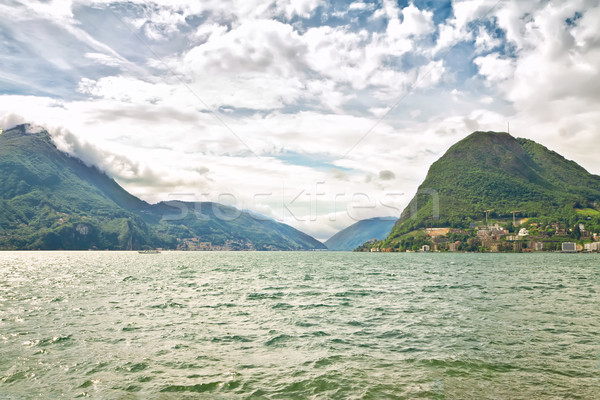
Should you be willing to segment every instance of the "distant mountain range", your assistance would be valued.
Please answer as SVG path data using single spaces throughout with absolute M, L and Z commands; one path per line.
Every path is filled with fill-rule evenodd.
M 571 161 L 533 141 L 514 137 L 507 133 L 485 132 L 476 132 L 454 145 L 439 159 L 430 168 L 426 178 L 392 230 L 382 247 L 391 247 L 401 236 L 418 229 L 431 226 L 439 227 L 467 228 L 475 221 L 482 221 L 487 213 L 490 218 L 503 218 L 510 220 L 513 212 L 521 217 L 542 218 L 545 223 L 559 222 L 572 228 L 587 210 L 592 216 L 600 206 L 600 177 L 589 173 L 575 162 Z
M 215 203 L 166 202 L 149 204 L 130 194 L 104 173 L 58 150 L 47 131 L 21 125 L 0 134 L 0 249 L 110 249 L 117 250 L 157 248 L 201 250 L 351 250 L 372 239 L 383 240 L 378 246 L 382 248 L 393 248 L 410 233 L 425 227 L 467 228 L 484 218 L 509 220 L 513 213 L 522 218 L 535 218 L 547 224 L 559 222 L 567 229 L 578 224 L 583 216 L 592 227 L 600 214 L 600 177 L 591 174 L 577 164 L 530 140 L 515 138 L 506 133 L 476 132 L 452 146 L 430 169 L 425 180 L 399 219 L 375 218 L 358 222 L 334 235 L 325 244 L 289 226 L 250 212 Z
M 0 249 L 106 249 L 121 250 L 150 248 L 236 250 L 301 250 L 326 249 L 321 242 L 287 225 L 230 207 L 215 203 L 162 203 L 151 205 L 130 194 L 104 173 L 58 150 L 47 131 L 35 129 L 28 125 L 21 125 L 0 133 Z
M 325 244 L 329 250 L 338 251 L 349 251 L 353 250 L 362 244 L 372 239 L 379 240 L 383 240 L 389 235 L 398 218 L 388 217 L 382 218 L 375 218 L 363 220 L 357 222 L 339 232 L 326 241 Z

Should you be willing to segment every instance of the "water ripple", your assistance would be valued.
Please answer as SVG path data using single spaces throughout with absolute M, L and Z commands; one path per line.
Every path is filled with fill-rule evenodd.
M 549 254 L 531 255 L 477 254 L 227 253 L 164 253 L 156 257 L 140 257 L 137 253 L 87 252 L 0 252 L 0 398 L 265 398 L 401 399 L 600 398 L 600 267 L 596 256 Z

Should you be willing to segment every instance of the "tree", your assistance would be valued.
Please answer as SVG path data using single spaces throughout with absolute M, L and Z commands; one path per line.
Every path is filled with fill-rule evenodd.
M 570 236 L 575 239 L 578 240 L 582 239 L 581 238 L 581 231 L 579 227 L 579 223 L 576 223 L 573 230 L 572 231 Z

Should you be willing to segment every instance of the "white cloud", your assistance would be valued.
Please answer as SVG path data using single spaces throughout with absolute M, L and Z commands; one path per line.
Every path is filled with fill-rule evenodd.
M 486 77 L 488 85 L 494 85 L 500 82 L 511 78 L 514 70 L 513 62 L 511 59 L 502 57 L 499 53 L 493 53 L 485 56 L 476 58 L 473 62 L 479 67 L 479 73 Z
M 296 15 L 303 17 L 309 17 L 312 13 L 322 2 L 321 0 L 276 0 L 275 4 L 278 9 L 282 10 L 288 19 L 289 19 Z
M 434 52 L 436 53 L 445 50 L 461 42 L 473 40 L 474 33 L 469 27 L 469 23 L 479 18 L 489 17 L 496 8 L 500 6 L 498 0 L 465 0 L 463 1 L 453 1 L 452 5 L 453 13 L 453 18 L 449 19 L 439 27 L 439 35 Z
M 73 4 L 73 0 L 57 0 L 43 1 L 29 0 L 27 1 L 18 1 L 17 3 L 25 6 L 30 17 L 36 17 L 55 21 L 59 23 L 71 22 L 73 17 L 72 8 Z
M 303 57 L 306 52 L 306 48 L 299 36 L 290 25 L 271 20 L 257 20 L 251 22 L 247 22 L 223 35 L 216 38 L 211 37 L 207 42 L 190 50 L 184 57 L 185 66 L 189 72 L 198 75 L 204 75 L 221 74 L 234 75 L 242 73 L 267 73 L 283 77 L 295 76 L 304 70 Z
M 181 26 L 185 26 L 185 18 L 183 14 L 168 8 L 158 8 L 146 13 L 144 17 L 131 21 L 132 25 L 138 29 L 142 29 L 146 36 L 148 38 L 155 41 L 167 40 L 169 36 L 177 32 Z
M 392 2 L 387 0 L 379 11 L 388 17 L 385 33 L 370 33 L 365 30 L 352 31 L 345 27 L 334 28 L 326 26 L 309 29 L 302 37 L 308 45 L 307 63 L 310 68 L 337 82 L 349 84 L 356 90 L 362 90 L 370 86 L 382 87 L 374 93 L 375 98 L 384 99 L 401 95 L 402 88 L 406 87 L 409 81 L 414 81 L 416 70 L 406 71 L 385 65 L 385 60 L 391 57 L 399 57 L 414 50 L 414 41 L 423 36 L 434 32 L 432 11 L 422 10 L 411 4 L 401 10 Z
M 511 131 L 535 139 L 569 157 L 578 159 L 584 166 L 593 170 L 596 163 L 584 148 L 589 146 L 584 143 L 597 142 L 600 137 L 600 116 L 597 111 L 600 107 L 600 72 L 597 67 L 600 63 L 600 35 L 595 27 L 596 18 L 600 13 L 600 5 L 593 1 L 576 1 L 567 3 L 559 2 L 510 2 L 497 11 L 498 26 L 505 31 L 507 38 L 519 51 L 512 60 L 496 53 L 476 60 L 481 72 L 496 89 L 499 96 L 510 102 L 517 111 L 511 118 Z M 567 19 L 574 19 L 573 24 L 566 23 Z M 576 19 L 577 14 L 582 16 Z
M 443 76 L 445 71 L 444 62 L 442 59 L 437 61 L 432 61 L 426 65 L 421 66 L 418 71 L 417 80 L 416 78 L 417 87 L 422 88 L 428 88 L 433 86 L 440 82 Z
M 210 24 L 203 24 L 198 27 L 196 31 L 193 35 L 193 37 L 198 39 L 199 41 L 204 42 L 213 36 L 222 36 L 228 31 L 228 27 L 226 26 L 215 23 Z
M 397 37 L 418 36 L 426 34 L 433 33 L 434 29 L 433 22 L 433 12 L 426 10 L 422 10 L 418 8 L 411 2 L 409 5 L 401 10 L 402 22 L 399 21 L 397 16 L 392 17 L 390 23 L 388 26 L 388 34 L 392 37 Z
M 375 116 L 375 117 L 380 118 L 384 116 L 386 114 L 391 110 L 391 107 L 373 107 L 369 109 L 369 112 Z
M 25 118 L 20 115 L 14 113 L 8 112 L 7 111 L 0 119 L 0 129 L 5 130 L 11 129 L 12 128 L 18 125 L 26 123 L 26 122 Z
M 301 96 L 305 88 L 301 81 L 304 77 L 306 68 L 304 59 L 307 49 L 297 32 L 289 25 L 271 20 L 257 20 L 244 23 L 229 32 L 210 36 L 206 42 L 193 48 L 184 55 L 180 69 L 187 76 L 193 79 L 189 86 L 214 107 L 227 106 L 257 109 L 271 109 L 278 108 L 295 101 Z
M 94 53 L 90 52 L 84 54 L 84 57 L 94 61 L 100 64 L 105 65 L 111 67 L 120 67 L 124 65 L 123 61 L 111 55 L 100 53 Z
M 502 41 L 498 38 L 489 33 L 486 27 L 480 26 L 477 33 L 475 41 L 476 53 L 483 53 L 494 49 L 502 45 Z
M 356 1 L 352 3 L 351 3 L 348 8 L 350 10 L 357 10 L 361 11 L 368 10 L 372 10 L 376 7 L 374 3 L 365 3 L 361 1 Z
M 346 90 L 344 87 L 331 80 L 322 79 L 320 80 L 313 80 L 306 82 L 306 88 L 308 93 L 305 95 L 307 99 L 312 100 L 316 103 L 320 104 L 328 110 L 337 113 L 343 113 L 343 106 L 348 102 L 356 98 L 356 94 L 354 92 Z

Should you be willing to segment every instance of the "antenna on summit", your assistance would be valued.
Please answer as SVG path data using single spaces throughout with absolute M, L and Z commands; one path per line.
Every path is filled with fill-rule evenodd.
M 510 123 L 508 120 L 507 125 L 507 133 L 510 134 Z

